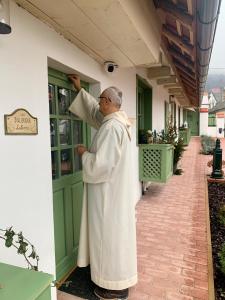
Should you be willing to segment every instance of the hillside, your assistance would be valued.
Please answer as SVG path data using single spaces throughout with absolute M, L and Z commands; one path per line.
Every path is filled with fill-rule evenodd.
M 209 74 L 208 77 L 205 88 L 206 91 L 210 91 L 212 88 L 219 87 L 225 87 L 225 75 L 223 74 Z

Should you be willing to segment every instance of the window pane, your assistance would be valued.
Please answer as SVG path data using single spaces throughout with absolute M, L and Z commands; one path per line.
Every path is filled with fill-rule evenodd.
M 72 172 L 72 157 L 71 153 L 72 149 L 65 149 L 67 150 L 62 150 L 61 153 L 61 173 L 62 177 L 64 175 L 71 174 Z
M 63 88 L 59 88 L 58 91 L 58 106 L 59 114 L 69 114 L 68 108 L 70 104 L 69 101 L 69 91 L 67 89 Z
M 55 114 L 55 89 L 54 85 L 50 84 L 48 86 L 49 103 L 49 108 L 50 114 Z
M 56 124 L 56 120 L 54 119 L 50 119 L 50 131 L 51 143 L 51 147 L 53 147 L 57 146 L 57 132 L 56 128 L 57 128 Z
M 60 144 L 63 145 L 67 145 L 71 144 L 71 121 L 69 120 L 59 120 L 59 128 L 60 140 Z
M 74 171 L 76 172 L 82 170 L 82 160 L 81 158 L 77 153 L 75 149 L 74 154 L 74 165 L 75 163 L 74 167 Z
M 58 176 L 58 168 L 57 155 L 57 151 L 52 151 L 51 154 L 52 170 L 52 179 L 56 179 Z
M 78 93 L 79 92 L 72 90 L 71 90 L 71 102 L 70 100 L 71 104 L 77 95 Z
M 82 121 L 77 120 L 73 122 L 73 141 L 74 145 L 78 144 L 82 144 L 83 142 L 83 130 Z

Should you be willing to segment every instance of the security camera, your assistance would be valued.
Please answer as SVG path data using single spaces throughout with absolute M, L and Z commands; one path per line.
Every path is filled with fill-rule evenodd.
M 106 72 L 111 73 L 113 73 L 118 67 L 119 66 L 115 63 L 111 61 L 106 61 L 104 64 L 104 65 Z

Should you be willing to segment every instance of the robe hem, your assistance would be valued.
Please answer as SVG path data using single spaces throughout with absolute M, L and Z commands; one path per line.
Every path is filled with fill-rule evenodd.
M 80 267 L 88 267 L 86 266 L 90 265 L 90 262 L 86 260 L 88 259 L 81 260 L 80 258 L 78 263 L 77 261 L 77 266 Z
M 135 285 L 137 282 L 137 275 L 134 276 L 128 279 L 119 281 L 108 281 L 98 277 L 92 274 L 91 273 L 91 278 L 94 283 L 99 286 L 106 289 L 116 290 L 120 290 L 128 288 Z

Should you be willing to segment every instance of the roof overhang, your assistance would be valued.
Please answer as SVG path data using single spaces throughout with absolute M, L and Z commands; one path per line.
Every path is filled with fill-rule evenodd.
M 176 97 L 187 106 L 199 107 L 204 89 L 204 87 L 207 77 L 209 63 L 211 55 L 221 0 L 153 0 L 162 24 L 161 39 L 162 37 L 162 47 L 164 52 L 167 56 L 171 66 L 177 78 L 177 82 L 182 88 L 182 96 Z M 173 93 L 173 91 L 169 89 L 169 93 Z

